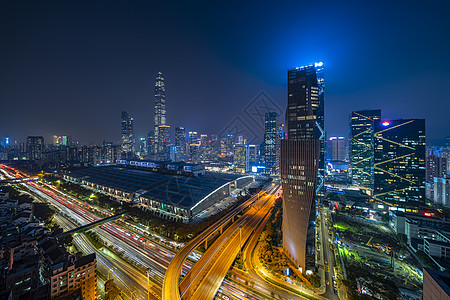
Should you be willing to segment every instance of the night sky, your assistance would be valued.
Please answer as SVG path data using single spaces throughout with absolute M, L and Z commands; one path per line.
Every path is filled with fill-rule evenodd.
M 120 138 L 120 114 L 123 109 L 135 118 L 136 137 L 145 136 L 152 125 L 154 97 L 154 78 L 159 70 L 166 78 L 168 124 L 207 133 L 220 132 L 263 90 L 285 111 L 287 101 L 286 86 L 287 69 L 319 61 L 324 62 L 326 87 L 325 102 L 327 135 L 347 135 L 349 114 L 353 110 L 381 108 L 384 118 L 426 118 L 428 141 L 441 139 L 450 134 L 450 33 L 450 1 L 409 1 L 402 4 L 391 1 L 303 1 L 287 2 L 277 1 L 233 2 L 227 1 L 183 2 L 117 1 L 11 1 L 0 3 L 0 136 L 8 135 L 13 140 L 23 141 L 28 135 L 44 135 L 47 143 L 51 134 L 71 135 L 82 143 L 100 143 L 104 140 L 118 142 Z

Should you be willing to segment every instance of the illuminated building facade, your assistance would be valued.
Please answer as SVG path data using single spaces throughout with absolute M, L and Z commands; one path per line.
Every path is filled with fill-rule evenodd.
M 170 126 L 166 125 L 161 125 L 159 126 L 158 127 L 158 152 L 157 150 L 158 155 L 158 159 L 162 161 L 166 161 L 170 160 Z
M 410 206 L 415 207 L 425 203 L 425 119 L 402 119 L 401 120 L 377 121 L 374 124 L 374 136 L 375 140 L 374 161 L 374 198 L 394 206 L 406 207 Z
M 183 127 L 176 127 L 175 130 L 175 140 L 174 159 L 176 162 L 183 161 L 186 159 L 186 135 L 185 128 Z
M 121 157 L 125 159 L 129 159 L 134 157 L 135 145 L 134 131 L 133 126 L 134 122 L 133 118 L 129 117 L 128 113 L 124 111 L 122 111 L 121 116 L 121 133 L 122 149 L 122 153 Z
M 71 140 L 71 136 L 67 136 L 63 135 L 64 136 L 58 136 L 54 135 L 53 138 L 53 144 L 56 146 L 71 146 L 72 142 Z
M 325 152 L 324 147 L 323 115 L 324 99 L 323 63 L 315 64 L 288 70 L 288 104 L 286 112 L 286 118 L 287 140 L 281 140 L 281 179 L 283 191 L 283 219 L 282 223 L 283 241 L 283 248 L 286 254 L 302 272 L 313 269 L 315 265 L 315 208 L 316 196 L 323 196 L 323 179 L 324 157 Z
M 166 125 L 166 111 L 165 80 L 160 71 L 156 77 L 155 84 L 155 91 L 154 114 L 154 141 L 155 141 L 153 150 L 153 154 L 157 154 L 157 157 L 159 157 L 159 150 L 165 148 L 160 144 L 164 142 L 164 137 L 159 137 L 160 129 L 159 127 L 162 125 Z
M 44 138 L 41 136 L 28 136 L 27 139 L 27 147 L 26 145 L 27 153 L 27 159 L 33 161 L 39 161 L 42 159 L 42 155 L 44 150 Z
M 364 110 L 362 111 L 355 111 L 351 113 L 349 125 L 349 131 L 350 147 L 349 151 L 350 165 L 352 172 L 352 181 L 353 185 L 364 188 L 368 194 L 372 195 L 374 187 L 374 122 L 381 120 L 381 110 Z
M 280 145 L 281 133 L 279 129 L 278 114 L 275 112 L 266 112 L 265 115 L 265 122 L 264 145 L 264 159 L 266 168 L 266 172 L 275 175 L 279 174 L 280 166 Z
M 237 143 L 239 144 L 235 144 L 234 151 L 234 162 L 235 168 L 238 173 L 244 173 L 249 170 L 249 146 L 241 143 Z
M 345 161 L 346 159 L 345 142 L 345 138 L 343 137 L 329 137 L 327 143 L 327 148 L 328 160 L 335 161 Z

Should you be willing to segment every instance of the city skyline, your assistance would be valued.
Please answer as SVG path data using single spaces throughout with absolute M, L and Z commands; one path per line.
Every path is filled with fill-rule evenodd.
M 136 137 L 145 137 L 152 125 L 148 113 L 153 107 L 151 102 L 153 79 L 157 72 L 163 72 L 170 87 L 167 110 L 171 112 L 166 123 L 205 133 L 219 132 L 262 91 L 266 92 L 280 108 L 286 105 L 285 74 L 286 69 L 322 60 L 327 67 L 327 89 L 328 105 L 325 118 L 329 136 L 347 136 L 346 121 L 352 110 L 381 108 L 387 118 L 426 118 L 429 141 L 444 139 L 450 123 L 444 112 L 449 110 L 449 92 L 443 88 L 448 80 L 448 62 L 445 58 L 450 43 L 441 37 L 448 21 L 438 15 L 447 10 L 447 4 L 436 4 L 424 12 L 419 5 L 411 4 L 408 12 L 401 15 L 408 20 L 422 19 L 420 27 L 413 22 L 398 21 L 396 15 L 404 9 L 391 4 L 387 10 L 367 4 L 364 12 L 342 4 L 330 4 L 320 9 L 324 21 L 314 32 L 301 34 L 294 44 L 301 46 L 300 40 L 313 40 L 317 46 L 291 47 L 289 35 L 302 23 L 312 21 L 318 8 L 313 5 L 303 6 L 304 18 L 292 18 L 291 12 L 276 16 L 264 2 L 256 8 L 247 4 L 237 14 L 237 20 L 259 14 L 266 17 L 260 30 L 249 24 L 240 29 L 220 23 L 232 14 L 231 8 L 220 9 L 214 20 L 203 10 L 195 11 L 195 6 L 184 11 L 193 13 L 196 19 L 185 16 L 183 9 L 177 10 L 172 17 L 161 7 L 155 7 L 149 19 L 149 6 L 144 4 L 124 8 L 119 4 L 113 4 L 106 10 L 93 4 L 59 4 L 49 7 L 10 3 L 5 9 L 8 13 L 2 20 L 5 30 L 1 33 L 8 46 L 1 49 L 2 77 L 3 86 L 0 92 L 4 111 L 22 111 L 13 121 L 12 114 L 6 114 L 0 121 L 0 136 L 9 136 L 13 140 L 24 141 L 27 135 L 43 135 L 48 142 L 52 135 L 70 135 L 84 144 L 99 143 L 104 140 L 119 142 L 117 115 L 121 110 L 126 111 L 136 119 Z M 378 28 L 373 25 L 381 14 L 387 22 Z M 171 47 L 179 43 L 186 46 L 180 54 Z M 248 31 L 255 32 L 255 37 L 246 41 Z M 86 27 L 77 26 L 79 19 L 85 20 Z M 104 25 L 99 25 L 95 18 L 100 15 Z M 210 29 L 204 29 L 200 24 L 211 23 Z M 233 39 L 243 46 L 233 48 Z M 187 25 L 182 28 L 176 27 L 180 21 Z M 432 48 L 423 48 L 428 44 L 439 44 Z M 160 26 L 165 19 L 174 22 Z M 411 24 L 411 29 L 404 28 L 405 23 Z M 16 35 L 23 37 L 18 41 L 13 40 Z M 387 30 L 394 32 L 399 34 L 386 34 Z M 85 72 L 91 65 L 93 72 Z M 335 33 L 342 38 L 336 41 Z M 424 46 L 413 47 L 418 42 Z M 15 127 L 8 126 L 16 120 Z M 258 23 L 255 16 L 251 23 Z M 253 9 L 258 14 L 249 14 Z M 69 106 L 71 113 L 64 111 Z M 157 42 L 162 47 L 154 47 Z M 25 71 L 28 66 L 32 72 Z

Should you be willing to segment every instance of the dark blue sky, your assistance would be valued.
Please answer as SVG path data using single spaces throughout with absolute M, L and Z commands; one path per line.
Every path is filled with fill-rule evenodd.
M 450 58 L 450 17 L 450 1 L 410 1 L 403 5 L 394 1 L 337 1 L 253 2 L 207 1 L 203 2 L 97 1 L 3 1 L 0 7 L 0 136 L 7 135 L 20 141 L 28 135 L 68 134 L 84 143 L 99 143 L 103 140 L 118 141 L 120 136 L 120 111 L 125 110 L 135 118 L 137 137 L 145 135 L 152 125 L 154 78 L 159 70 L 165 74 L 167 87 L 167 116 L 169 125 L 209 133 L 222 131 L 260 91 L 265 91 L 284 111 L 286 104 L 286 69 L 322 60 L 325 65 L 326 94 L 325 99 L 327 135 L 347 135 L 349 114 L 352 110 L 381 108 L 385 118 L 426 118 L 428 140 L 441 139 L 450 134 Z

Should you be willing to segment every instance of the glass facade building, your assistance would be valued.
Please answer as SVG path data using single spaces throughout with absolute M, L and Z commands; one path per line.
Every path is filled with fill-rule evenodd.
M 373 195 L 374 185 L 374 122 L 381 120 L 381 110 L 364 110 L 362 111 L 355 111 L 351 113 L 349 124 L 349 133 L 350 145 L 349 149 L 350 167 L 352 171 L 352 184 L 365 189 L 369 195 Z
M 185 128 L 183 127 L 176 127 L 175 130 L 175 145 L 174 154 L 175 160 L 176 162 L 183 161 L 186 159 L 186 148 L 187 150 L 186 135 Z
M 283 217 L 282 226 L 284 251 L 301 271 L 313 270 L 315 266 L 315 235 L 316 197 L 324 196 L 324 169 L 325 165 L 324 128 L 324 91 L 323 62 L 288 70 L 288 103 L 286 113 L 286 120 L 287 140 L 281 140 L 281 179 L 283 191 Z
M 134 157 L 135 147 L 134 129 L 133 126 L 134 121 L 133 118 L 129 117 L 128 113 L 124 111 L 122 111 L 121 116 L 121 133 L 122 149 L 122 153 L 121 157 L 125 159 L 129 159 Z
M 267 173 L 274 175 L 278 175 L 280 170 L 280 145 L 281 133 L 279 129 L 278 114 L 275 112 L 266 112 L 265 115 L 265 122 L 264 145 L 265 148 L 264 153 L 265 169 Z
M 377 121 L 374 124 L 374 136 L 375 140 L 374 161 L 374 198 L 393 206 L 406 207 L 416 207 L 425 203 L 425 119 L 402 119 L 401 120 Z
M 155 84 L 155 91 L 154 114 L 154 141 L 155 141 L 153 149 L 153 154 L 157 154 L 157 157 L 159 157 L 158 151 L 164 147 L 160 144 L 164 142 L 164 137 L 159 137 L 160 127 L 162 125 L 166 125 L 166 111 L 165 80 L 160 71 L 156 77 Z

